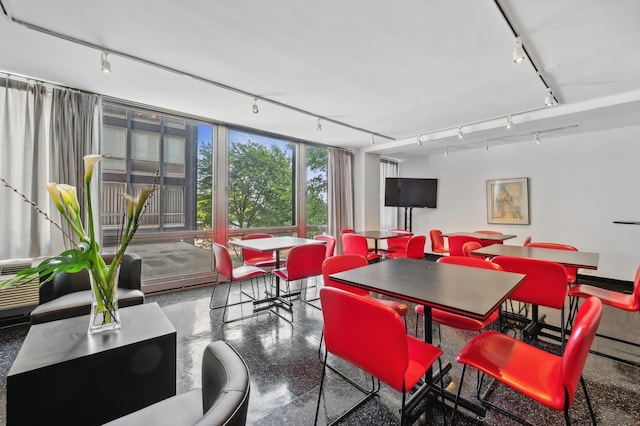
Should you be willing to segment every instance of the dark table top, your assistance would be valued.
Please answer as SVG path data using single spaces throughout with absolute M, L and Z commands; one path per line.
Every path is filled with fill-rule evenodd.
M 599 258 L 599 253 L 552 249 L 534 247 L 506 245 L 497 245 L 496 244 L 472 251 L 472 254 L 488 256 L 509 256 L 531 258 L 552 261 L 567 266 L 588 269 L 597 269 Z
M 449 233 L 440 234 L 444 237 L 457 236 L 470 236 L 486 240 L 504 241 L 509 239 L 516 238 L 518 235 L 506 234 L 492 234 L 472 232 L 453 232 Z
M 357 235 L 363 236 L 366 238 L 378 240 L 393 238 L 398 237 L 409 236 L 413 234 L 399 233 L 387 231 L 360 231 L 354 233 Z
M 401 299 L 484 320 L 507 298 L 524 279 L 526 275 L 456 265 L 437 263 L 423 260 L 402 258 L 382 262 L 331 275 L 333 279 L 361 288 Z
M 244 240 L 230 241 L 229 244 L 254 250 L 264 252 L 268 252 L 276 250 L 283 250 L 298 246 L 310 244 L 326 244 L 326 241 L 294 237 L 286 237 L 263 238 Z

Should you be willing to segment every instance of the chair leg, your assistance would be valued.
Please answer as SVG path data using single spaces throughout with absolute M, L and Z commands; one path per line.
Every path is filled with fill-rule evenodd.
M 327 357 L 328 355 L 326 349 L 324 358 L 322 375 L 321 376 L 321 380 L 320 384 L 318 397 L 316 409 L 314 421 L 314 426 L 317 425 L 319 410 L 322 394 L 323 385 L 325 376 L 326 375 Z
M 586 402 L 588 407 L 591 419 L 594 426 L 597 424 L 595 414 L 589 397 L 587 391 L 585 382 L 583 376 L 580 377 L 580 382 L 584 393 Z
M 459 385 L 454 404 L 453 412 L 451 418 L 451 425 L 455 424 L 454 422 L 460 395 L 467 366 L 466 364 L 463 364 L 463 368 L 461 377 Z

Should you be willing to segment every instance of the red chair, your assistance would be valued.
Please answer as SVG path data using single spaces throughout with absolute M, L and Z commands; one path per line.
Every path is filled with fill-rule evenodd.
M 532 241 L 532 237 L 531 236 L 527 236 L 524 241 L 523 244 L 523 246 L 527 246 Z
M 593 425 L 597 424 L 582 374 L 583 368 L 600 322 L 602 307 L 602 303 L 596 297 L 589 297 L 580 309 L 562 356 L 549 353 L 503 334 L 491 331 L 480 334 L 467 343 L 456 357 L 457 361 L 464 364 L 452 418 L 453 425 L 457 407 L 457 403 L 462 387 L 467 365 L 472 367 L 545 406 L 554 410 L 564 411 L 565 423 L 570 425 L 569 410 L 573 403 L 579 381 L 583 390 Z M 499 411 L 517 419 L 517 417 L 501 408 L 493 406 Z M 484 404 L 493 405 L 484 399 Z
M 483 247 L 482 244 L 474 241 L 470 241 L 465 243 L 464 243 L 462 247 L 463 256 L 466 257 L 476 257 L 484 259 L 484 256 L 476 256 L 471 254 L 473 251 L 479 249 Z
M 326 242 L 325 247 L 326 251 L 325 254 L 325 258 L 332 257 L 334 254 L 336 243 L 336 239 L 332 236 L 322 234 L 324 235 L 318 235 L 314 236 L 315 241 L 316 240 L 321 240 Z
M 443 255 L 449 253 L 449 251 L 446 247 L 444 241 L 444 237 L 442 237 L 442 231 L 438 229 L 431 229 L 429 233 L 431 244 L 431 249 L 432 253 L 439 254 Z
M 424 259 L 425 255 L 424 249 L 426 241 L 426 236 L 422 235 L 416 235 L 409 237 L 408 243 L 407 241 L 406 250 L 402 251 L 398 251 L 392 252 L 385 254 L 385 257 L 392 259 L 399 258 L 403 258 Z
M 369 251 L 367 240 L 364 236 L 359 235 L 350 233 L 342 235 L 343 254 L 358 254 L 366 257 L 366 258 L 369 263 L 373 263 L 379 261 L 381 257 L 380 254 Z
M 557 243 L 543 242 L 531 242 L 525 245 L 529 247 L 533 247 L 551 249 L 563 250 L 574 251 L 579 251 L 576 247 L 564 244 Z M 574 267 L 564 266 L 567 276 L 567 282 L 570 286 L 575 283 L 577 278 L 577 269 L 579 268 Z
M 481 244 L 481 240 L 476 237 L 464 235 L 453 235 L 448 237 L 449 252 L 450 256 L 465 256 L 462 250 L 462 246 L 466 243 L 472 241 Z
M 532 317 L 533 327 L 538 327 L 542 324 L 538 320 L 538 305 L 559 309 L 561 313 L 560 341 L 563 348 L 565 340 L 565 301 L 567 293 L 566 272 L 563 266 L 557 263 L 544 260 L 506 256 L 493 257 L 492 262 L 501 266 L 504 271 L 526 274 L 524 282 L 510 295 L 509 299 L 533 305 L 532 310 Z M 530 332 L 534 335 L 539 332 L 535 328 Z M 554 328 L 550 325 L 544 326 L 548 328 Z
M 355 229 L 347 228 L 341 230 L 341 236 L 342 234 L 351 233 L 355 233 Z
M 630 312 L 640 312 L 640 265 L 636 271 L 632 294 L 627 294 L 604 289 L 603 288 L 580 284 L 574 286 L 569 289 L 569 296 L 576 298 L 582 298 L 597 297 L 604 304 L 619 309 Z M 636 343 L 619 339 L 609 336 L 602 335 L 601 337 L 635 346 L 640 346 Z M 575 316 L 575 312 L 578 308 L 578 299 L 573 305 L 574 311 L 571 312 L 569 321 L 571 322 Z
M 289 253 L 286 267 L 277 269 L 271 272 L 280 279 L 286 281 L 288 285 L 288 290 L 282 297 L 291 297 L 300 294 L 300 290 L 292 294 L 290 290 L 289 285 L 290 281 L 306 280 L 307 278 L 317 276 L 322 274 L 322 264 L 325 258 L 326 253 L 326 249 L 323 244 L 309 244 L 293 247 Z
M 264 270 L 255 266 L 245 265 L 234 268 L 230 252 L 227 247 L 217 243 L 213 243 L 212 248 L 215 261 L 215 268 L 218 275 L 222 275 L 229 280 L 229 289 L 227 293 L 225 304 L 220 306 L 213 306 L 215 290 L 218 284 L 214 284 L 212 291 L 210 302 L 210 309 L 215 309 L 224 308 L 223 315 L 223 323 L 230 322 L 225 320 L 227 307 L 243 304 L 242 300 L 233 304 L 229 304 L 229 296 L 232 282 L 240 282 L 244 280 L 267 275 Z
M 498 240 L 481 239 L 481 243 L 483 247 L 495 244 L 503 244 L 503 241 L 499 240 Z M 490 230 L 477 230 L 473 232 L 475 233 L 492 234 L 502 234 L 501 232 Z
M 405 401 L 406 395 L 430 369 L 436 361 L 440 362 L 441 350 L 427 343 L 407 335 L 400 317 L 395 311 L 378 303 L 373 299 L 332 287 L 325 287 L 320 290 L 320 295 L 324 322 L 325 350 L 322 375 L 314 423 L 317 423 L 327 365 L 328 352 L 359 368 L 378 379 L 378 386 L 365 394 L 364 398 L 347 411 L 339 416 L 333 423 L 339 421 L 378 392 L 380 380 L 402 393 L 401 423 L 405 422 Z M 444 417 L 444 395 L 442 394 L 442 405 Z
M 262 252 L 246 248 L 242 248 L 241 251 L 244 265 L 254 266 L 262 268 L 274 268 L 276 265 L 273 252 Z M 268 238 L 272 238 L 272 234 L 260 233 L 256 233 L 252 234 L 242 235 L 241 240 L 246 240 Z
M 409 231 L 402 229 L 391 229 L 388 231 L 400 234 L 404 234 L 403 236 L 395 237 L 390 238 L 386 240 L 387 246 L 387 250 L 380 250 L 386 253 L 401 252 L 406 252 L 408 242 L 411 237 L 412 233 Z
M 471 318 L 467 316 L 441 310 L 436 308 L 432 308 L 432 320 L 440 325 L 441 324 L 455 328 L 474 331 L 481 331 L 499 318 L 499 309 L 495 311 L 484 321 Z M 486 261 L 482 259 L 471 257 L 450 256 L 439 258 L 436 262 L 486 269 L 491 269 L 501 271 L 502 267 L 494 263 Z M 417 305 L 415 308 L 416 317 L 420 317 L 424 315 L 424 305 Z M 416 320 L 416 324 L 415 335 L 417 336 L 419 320 Z

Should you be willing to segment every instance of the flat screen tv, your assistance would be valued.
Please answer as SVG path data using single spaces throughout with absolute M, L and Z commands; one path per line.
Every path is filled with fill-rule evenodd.
M 428 178 L 386 178 L 385 187 L 385 206 L 396 207 L 437 208 L 437 195 L 438 179 Z

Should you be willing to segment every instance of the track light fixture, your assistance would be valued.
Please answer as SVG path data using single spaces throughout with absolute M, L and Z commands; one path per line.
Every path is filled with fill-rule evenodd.
M 464 138 L 463 137 L 462 126 L 459 126 L 458 128 L 457 137 L 460 139 Z
M 252 110 L 254 114 L 255 114 L 259 113 L 259 109 L 257 103 L 257 98 L 254 98 L 254 101 L 252 106 Z
M 534 140 L 536 144 L 540 144 L 540 141 L 539 134 L 540 133 L 536 132 L 534 138 Z
M 552 106 L 556 104 L 556 102 L 551 89 L 549 88 L 547 88 L 547 95 L 546 95 L 544 104 L 546 108 L 547 107 Z
M 101 71 L 107 74 L 111 72 L 111 65 L 107 57 L 108 57 L 108 53 L 104 51 L 101 54 Z
M 375 145 L 375 142 L 374 135 L 372 132 L 371 137 L 371 145 Z
M 421 136 L 422 135 L 417 135 L 416 142 L 417 146 L 422 146 L 422 142 L 420 138 Z
M 320 117 L 318 117 L 317 122 L 317 124 L 316 131 L 320 131 L 322 130 L 321 121 Z
M 507 116 L 506 127 L 507 129 L 511 129 L 513 126 L 512 116 L 510 115 Z
M 522 45 L 522 41 L 520 37 L 516 37 L 515 40 L 515 46 L 513 50 L 513 61 L 514 63 L 518 63 L 523 62 L 526 56 Z

